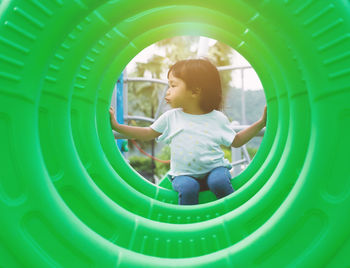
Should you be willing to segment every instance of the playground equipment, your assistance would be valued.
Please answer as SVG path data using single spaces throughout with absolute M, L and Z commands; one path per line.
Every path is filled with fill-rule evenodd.
M 266 267 L 348 267 L 350 247 L 350 183 L 348 159 L 350 128 L 350 56 L 350 5 L 349 1 L 281 0 L 249 1 L 238 0 L 202 1 L 81 0 L 19 1 L 4 0 L 0 2 L 0 187 L 0 266 L 9 267 Z M 109 123 L 108 112 L 112 90 L 125 65 L 143 48 L 166 37 L 185 34 L 208 36 L 229 44 L 247 58 L 257 72 L 265 89 L 269 114 L 266 133 L 259 150 L 249 167 L 234 180 L 235 193 L 223 199 L 195 206 L 178 206 L 175 192 L 155 186 L 140 177 L 123 159 L 116 147 Z
M 117 120 L 120 123 L 124 123 L 124 120 L 133 120 L 144 121 L 152 124 L 160 115 L 165 105 L 165 96 L 168 89 L 168 82 L 164 80 L 159 79 L 136 77 L 131 78 L 126 76 L 127 73 L 125 69 L 118 81 L 112 96 L 112 105 L 114 108 Z M 165 86 L 160 95 L 159 103 L 155 114 L 155 118 L 151 118 L 143 116 L 130 116 L 128 112 L 128 86 L 130 82 L 147 82 L 160 84 Z M 231 156 L 231 161 L 233 168 L 233 177 L 237 176 L 242 170 L 248 166 L 251 161 L 246 145 L 244 145 L 240 148 L 231 148 L 232 158 Z M 242 88 L 241 105 L 242 121 L 246 124 L 245 113 L 244 86 L 244 70 L 253 68 L 250 66 L 243 66 L 239 67 L 235 66 L 222 66 L 218 67 L 218 71 L 238 70 L 241 74 Z M 127 159 L 129 157 L 123 153 L 128 151 L 127 142 L 127 137 L 117 132 L 113 132 L 116 139 L 120 150 Z M 164 163 L 170 163 L 170 160 L 161 160 L 145 152 L 134 140 L 130 140 L 140 152 L 148 157 L 153 159 L 156 161 Z M 246 125 L 240 125 L 235 121 L 231 123 L 233 129 L 238 132 L 249 126 Z M 162 179 L 160 185 L 157 180 L 155 184 L 171 189 L 171 185 L 167 183 L 168 178 L 166 177 Z M 258 133 L 257 136 L 263 136 L 265 128 Z

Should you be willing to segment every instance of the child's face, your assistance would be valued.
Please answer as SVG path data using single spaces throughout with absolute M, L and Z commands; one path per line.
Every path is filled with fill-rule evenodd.
M 181 79 L 174 76 L 173 75 L 171 71 L 168 78 L 169 82 L 169 88 L 166 95 L 165 100 L 170 104 L 172 108 L 185 108 L 191 105 L 192 97 L 192 92 L 186 88 L 186 86 L 185 82 Z

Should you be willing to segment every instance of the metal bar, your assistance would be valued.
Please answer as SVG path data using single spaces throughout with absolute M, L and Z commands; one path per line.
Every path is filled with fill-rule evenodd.
M 127 78 L 125 79 L 125 83 L 132 82 L 146 82 L 157 83 L 161 84 L 168 85 L 168 82 L 165 80 L 159 79 L 147 78 L 135 77 L 133 78 Z
M 124 69 L 123 74 L 123 81 L 124 79 L 123 88 L 123 99 L 124 111 L 123 116 L 124 114 L 124 119 L 128 114 L 128 85 L 125 81 L 129 80 L 128 79 L 127 75 L 127 71 L 128 70 Z
M 124 108 L 123 115 L 125 121 L 125 118 L 128 114 L 128 105 L 129 107 L 128 98 L 128 85 L 125 81 L 128 77 L 127 69 L 125 68 L 123 72 L 123 81 L 124 79 L 123 88 L 123 102 Z M 123 152 L 125 158 L 129 163 L 129 152 Z M 124 137 L 123 139 L 128 139 L 128 137 Z
M 132 78 L 125 78 L 124 81 L 125 84 L 129 82 L 148 82 L 157 83 L 161 84 L 168 85 L 168 81 L 166 80 L 150 78 L 134 77 Z M 229 66 L 221 66 L 217 67 L 218 71 L 239 70 L 252 69 L 252 67 L 250 66 L 243 66 L 237 67 L 231 65 Z
M 246 159 L 241 159 L 243 160 L 236 161 L 230 164 L 232 164 L 232 166 L 236 166 L 244 163 L 247 162 Z
M 246 124 L 246 115 L 245 98 L 245 92 L 244 75 L 244 69 L 241 69 L 241 86 L 242 88 L 241 95 L 242 93 L 241 98 L 241 106 L 242 120 L 242 124 Z
M 124 122 L 124 104 L 123 98 L 124 94 L 123 77 L 123 73 L 122 73 L 119 78 L 116 84 L 116 106 L 115 113 L 116 119 L 118 123 L 123 124 Z M 123 154 L 122 149 L 123 140 L 118 140 L 117 143 L 120 150 Z
M 165 99 L 166 93 L 168 89 L 169 85 L 168 87 L 168 84 L 167 84 L 163 91 L 162 95 L 161 96 L 161 100 L 160 98 L 159 104 L 157 110 L 155 114 L 155 119 L 158 119 L 159 115 L 160 117 L 161 108 L 163 107 Z
M 164 98 L 166 94 L 168 87 L 168 82 L 167 80 L 148 78 L 134 77 L 136 78 L 127 78 L 125 72 L 124 77 L 124 95 L 125 99 L 124 120 L 126 121 L 133 120 L 137 120 L 144 121 L 152 123 L 159 117 L 161 109 L 164 103 Z M 155 119 L 150 118 L 141 116 L 128 116 L 127 101 L 127 82 L 148 82 L 162 84 L 167 86 L 164 90 L 155 115 Z M 242 105 L 242 118 L 243 124 L 238 126 L 236 125 L 232 126 L 234 131 L 238 132 L 248 127 L 246 124 L 245 110 L 244 81 L 244 70 L 253 68 L 250 66 L 230 66 L 223 66 L 217 67 L 219 72 L 224 71 L 230 71 L 241 70 L 242 88 L 242 95 L 241 99 Z M 241 149 L 237 149 L 231 148 L 232 152 L 232 155 L 236 153 L 238 157 L 238 152 L 242 150 L 244 159 L 239 160 L 232 163 L 232 166 L 237 166 L 234 168 L 234 172 L 237 175 L 242 171 L 240 165 L 244 163 L 250 163 L 251 160 L 245 144 Z M 114 133 L 115 138 L 122 139 L 120 138 L 127 139 L 129 138 L 115 131 Z M 262 129 L 256 136 L 263 136 L 266 129 Z
M 125 120 L 127 121 L 134 120 L 144 121 L 152 123 L 156 120 L 148 117 L 140 116 L 125 116 L 124 119 Z M 231 128 L 236 132 L 238 132 L 250 126 L 248 125 L 235 125 Z M 265 128 L 264 128 L 255 136 L 263 136 L 265 132 Z
M 249 164 L 251 161 L 247 148 L 247 146 L 245 145 L 242 146 L 243 155 L 247 162 Z
M 235 70 L 252 69 L 252 67 L 250 66 L 237 66 L 230 65 L 226 66 L 221 66 L 217 67 L 218 71 L 222 71 Z
M 126 116 L 125 115 L 124 120 L 128 121 L 133 120 L 144 121 L 152 123 L 156 120 L 148 117 L 140 116 Z

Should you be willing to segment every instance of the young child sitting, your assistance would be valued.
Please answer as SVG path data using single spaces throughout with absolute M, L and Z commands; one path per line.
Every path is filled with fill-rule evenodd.
M 231 128 L 228 118 L 221 112 L 222 92 L 220 78 L 217 68 L 210 62 L 204 59 L 192 59 L 179 61 L 170 68 L 168 72 L 169 88 L 166 95 L 165 100 L 173 108 L 163 114 L 149 127 L 136 127 L 118 124 L 116 121 L 113 108 L 109 108 L 112 129 L 124 135 L 129 139 L 150 140 L 154 139 L 158 142 L 163 142 L 170 145 L 171 151 L 171 162 L 168 174 L 172 182 L 173 189 L 179 193 L 179 205 L 191 205 L 198 204 L 198 195 L 200 191 L 211 190 L 218 199 L 228 195 L 234 191 L 230 181 L 231 177 L 229 170 L 233 167 L 225 157 L 220 145 L 238 147 L 242 146 L 257 134 L 266 124 L 266 106 L 260 120 L 236 134 Z

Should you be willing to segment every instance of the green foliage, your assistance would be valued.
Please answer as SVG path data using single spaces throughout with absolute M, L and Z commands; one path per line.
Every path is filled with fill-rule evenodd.
M 131 156 L 130 158 L 129 156 L 130 165 L 139 173 L 146 178 L 151 181 L 153 181 L 152 166 L 152 159 L 146 156 Z M 163 163 L 155 161 L 155 167 L 156 165 L 155 171 L 154 173 L 160 178 L 164 177 L 164 175 L 168 172 L 170 168 L 170 164 Z M 168 146 L 164 146 L 161 151 L 157 156 L 156 154 L 156 158 L 164 160 L 169 160 L 170 158 L 170 147 Z
M 153 173 L 152 175 L 152 170 L 151 165 L 152 167 L 152 162 L 150 158 L 142 156 L 131 156 L 130 158 L 129 156 L 130 165 L 142 176 L 151 182 L 154 182 Z
M 229 160 L 231 161 L 232 156 L 231 149 L 230 147 L 222 146 L 221 145 L 221 149 L 222 149 L 224 153 L 224 157 Z
M 200 36 L 179 36 L 162 40 L 156 43 L 156 47 L 165 51 L 165 57 L 155 54 L 145 63 L 136 62 L 136 68 L 134 72 L 128 74 L 129 77 L 145 77 L 147 73 L 149 75 L 153 78 L 162 78 L 167 72 L 170 66 L 179 60 L 193 58 L 197 58 L 197 48 Z M 128 92 L 129 108 L 128 108 L 130 115 L 141 115 L 153 118 L 158 107 L 161 94 L 165 89 L 164 85 L 146 82 L 137 82 L 135 83 L 128 83 Z M 211 60 L 216 66 L 232 65 L 233 48 L 223 43 L 217 42 L 215 44 L 209 47 L 207 58 Z M 223 72 L 221 76 L 223 91 L 225 92 L 227 89 L 231 80 L 231 76 L 229 72 Z
M 158 84 L 147 82 L 138 82 L 134 83 L 128 83 L 128 110 L 130 115 L 138 115 L 145 116 L 153 118 L 159 104 L 159 97 L 160 93 L 164 90 L 164 86 Z M 131 77 L 142 77 L 138 74 L 132 74 Z
M 162 40 L 156 43 L 156 47 L 165 51 L 165 57 L 155 54 L 146 62 L 137 62 L 136 67 L 134 72 L 128 73 L 128 77 L 141 77 L 164 78 L 170 66 L 179 60 L 193 58 L 197 58 L 197 49 L 200 36 L 178 36 L 171 38 Z M 148 82 L 135 82 L 133 83 L 128 83 L 128 111 L 129 115 L 139 115 L 154 118 L 159 105 L 162 94 L 166 88 L 162 85 Z M 228 117 L 232 120 L 236 120 L 241 122 L 241 89 L 230 88 L 231 76 L 231 72 L 220 72 L 223 91 L 225 112 Z M 207 58 L 217 66 L 232 65 L 234 60 L 233 55 L 234 50 L 229 46 L 220 42 L 216 42 L 209 47 Z M 265 101 L 265 97 L 263 91 L 245 91 L 246 109 L 246 117 L 249 124 L 257 120 L 256 115 L 261 115 Z M 142 175 L 150 180 L 152 176 L 152 159 L 145 156 L 131 156 L 129 159 L 132 166 Z M 160 179 L 170 170 L 170 164 L 161 163 L 156 161 L 154 172 Z M 156 157 L 163 160 L 170 160 L 170 146 L 164 146 L 161 151 Z M 154 151 L 154 142 L 149 142 L 136 141 L 145 151 L 149 151 L 150 146 Z M 149 126 L 149 122 L 135 121 L 130 121 L 127 125 L 138 126 Z M 231 160 L 231 149 L 226 147 L 222 147 L 225 154 L 225 158 Z M 257 149 L 249 148 L 248 150 L 251 156 L 255 155 Z M 131 153 L 135 149 L 132 143 L 129 143 Z M 255 147 L 251 141 L 249 145 Z
M 234 50 L 229 46 L 225 44 L 220 42 L 216 42 L 214 45 L 209 48 L 208 55 L 209 53 L 208 58 L 213 61 L 213 62 L 217 67 L 231 65 L 232 63 L 232 56 L 234 52 Z M 225 96 L 232 78 L 231 76 L 231 72 L 221 72 L 220 74 L 221 82 L 222 86 L 223 96 Z
M 166 163 L 157 162 L 155 163 L 156 167 L 155 174 L 160 178 L 164 177 L 165 174 L 169 171 L 170 167 L 170 163 L 166 164 Z M 170 152 L 170 146 L 164 146 L 161 151 L 156 157 L 159 159 L 164 160 L 170 160 L 171 153 Z
M 193 57 L 196 55 L 197 51 L 193 49 L 193 45 L 197 43 L 199 43 L 199 36 L 175 36 L 175 37 L 164 39 L 160 41 L 155 44 L 158 48 L 160 48 L 164 47 L 167 60 L 168 67 L 173 64 L 177 61 Z
M 153 182 L 152 166 L 152 162 L 151 158 L 144 156 L 131 156 L 129 159 L 131 165 L 136 171 L 147 179 Z M 159 178 L 163 178 L 170 169 L 170 164 L 163 163 L 155 161 L 156 166 L 155 171 L 155 175 Z M 161 151 L 156 157 L 156 158 L 164 160 L 170 160 L 170 146 L 164 146 Z M 224 157 L 230 161 L 232 156 L 230 147 L 221 146 L 224 153 Z M 247 149 L 251 159 L 254 157 L 258 149 L 258 148 L 247 147 Z
M 140 173 L 145 171 L 149 172 L 151 165 L 151 158 L 146 157 L 142 156 L 131 156 L 130 158 L 129 156 L 130 165 L 136 170 Z
M 232 155 L 231 148 L 229 147 L 221 146 L 221 150 L 222 149 L 224 153 L 224 157 L 229 160 L 231 161 Z M 258 151 L 258 147 L 248 147 L 247 145 L 247 150 L 249 155 L 252 160 L 253 158 L 257 152 Z
M 247 147 L 247 150 L 249 155 L 251 159 L 253 159 L 258 150 L 258 148 L 254 147 L 255 148 L 249 147 Z

